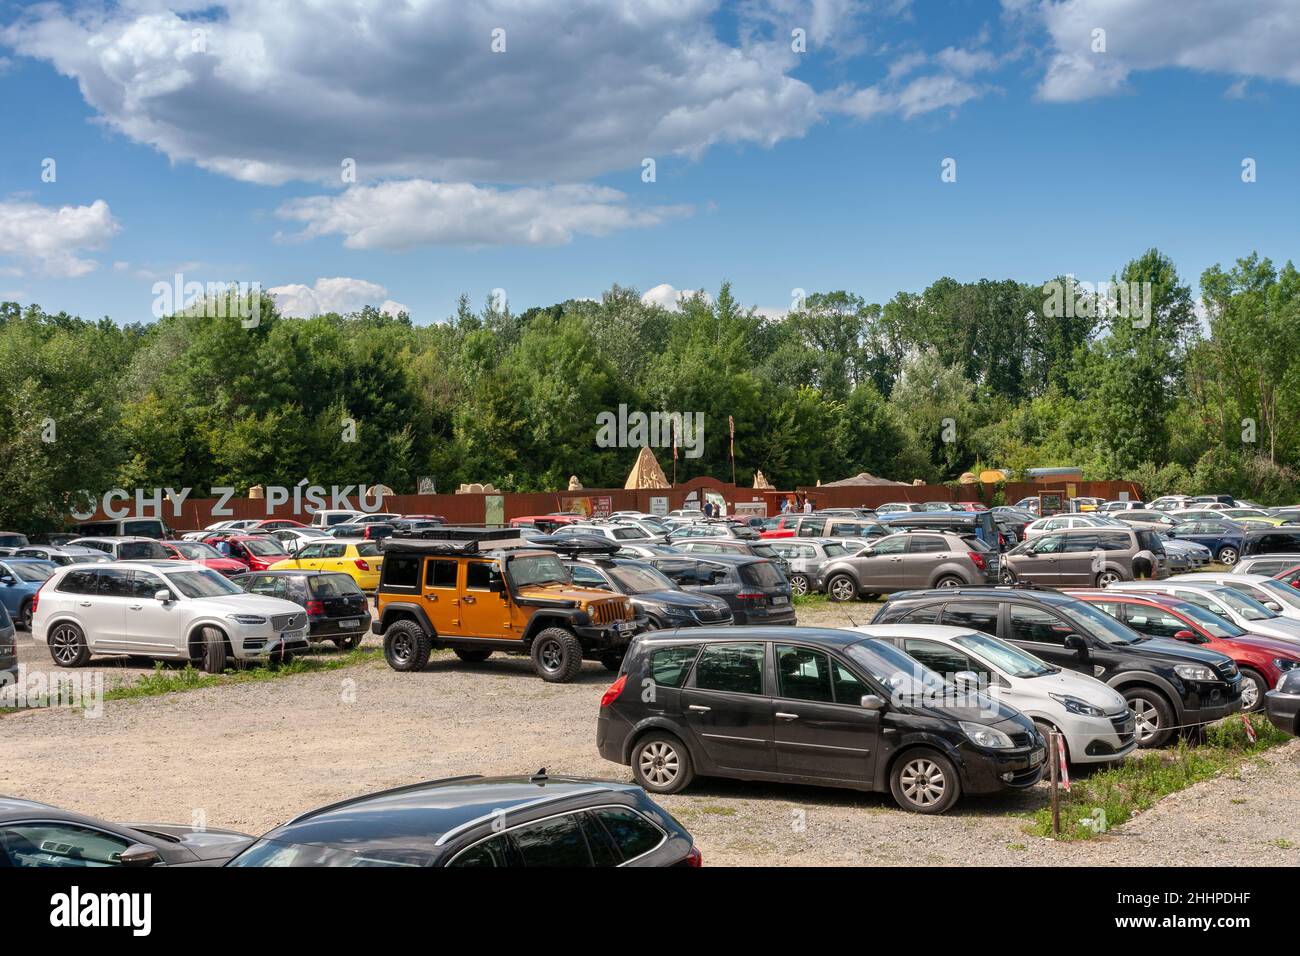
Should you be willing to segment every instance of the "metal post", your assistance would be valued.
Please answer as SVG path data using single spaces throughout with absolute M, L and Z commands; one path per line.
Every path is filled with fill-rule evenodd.
M 1053 835 L 1059 837 L 1060 831 L 1059 776 L 1059 769 L 1057 761 L 1058 749 L 1057 733 L 1054 729 L 1048 736 L 1048 755 L 1050 778 L 1052 821 Z

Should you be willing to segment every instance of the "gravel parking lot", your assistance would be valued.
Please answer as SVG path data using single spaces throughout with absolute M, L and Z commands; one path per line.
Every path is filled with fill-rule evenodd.
M 379 661 L 334 671 L 109 703 L 97 720 L 69 710 L 37 710 L 0 717 L 5 759 L 0 760 L 0 790 L 119 820 L 205 821 L 209 825 L 260 833 L 302 811 L 345 796 L 420 780 L 466 773 L 516 774 L 547 767 L 551 772 L 630 779 L 629 769 L 604 762 L 594 748 L 594 718 L 599 696 L 611 677 L 600 665 L 588 664 L 574 684 L 549 685 L 534 677 L 526 659 L 500 656 L 471 667 L 444 652 L 421 674 L 397 674 Z M 1148 864 L 1219 865 L 1300 864 L 1300 827 L 1291 808 L 1300 789 L 1300 742 L 1294 742 L 1245 767 L 1239 778 L 1208 781 L 1167 799 L 1137 820 L 1095 842 L 1060 844 L 1025 834 L 1024 814 L 1044 805 L 1046 786 L 1005 798 L 969 800 L 944 817 L 922 817 L 899 810 L 888 796 L 806 787 L 705 780 L 661 802 L 696 835 L 708 864 L 791 865 Z M 833 625 L 843 613 L 862 623 L 873 613 L 868 606 L 801 608 L 801 622 Z M 132 663 L 109 669 L 109 684 L 152 669 Z M 20 635 L 23 661 L 38 659 L 27 635 Z

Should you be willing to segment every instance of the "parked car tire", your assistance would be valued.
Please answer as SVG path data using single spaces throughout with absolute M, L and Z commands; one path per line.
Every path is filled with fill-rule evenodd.
M 1230 567 L 1236 564 L 1239 557 L 1239 550 L 1230 546 L 1226 546 L 1220 549 L 1216 557 L 1219 562 Z
M 956 575 L 944 575 L 937 580 L 934 587 L 942 589 L 956 588 L 965 586 L 966 582 L 960 577 Z
M 386 661 L 392 669 L 402 672 L 420 671 L 425 667 L 432 649 L 432 638 L 415 620 L 402 619 L 389 626 L 384 633 L 384 652 Z
M 806 575 L 797 573 L 789 577 L 792 593 L 797 596 L 804 596 L 808 594 L 810 589 L 810 582 Z
M 1241 668 L 1241 675 L 1243 679 L 1242 694 L 1242 711 L 1247 712 L 1257 712 L 1265 709 L 1266 701 L 1265 694 L 1271 689 L 1265 678 L 1258 672 L 1249 668 Z
M 489 649 L 457 648 L 454 651 L 455 655 L 462 661 L 468 663 L 480 663 L 487 660 L 493 652 Z
M 1174 710 L 1170 703 L 1159 691 L 1143 687 L 1127 688 L 1122 692 L 1130 707 L 1137 715 L 1136 730 L 1139 749 L 1157 749 L 1166 745 L 1173 736 Z
M 362 634 L 355 634 L 344 637 L 334 638 L 333 642 L 341 651 L 350 651 L 356 649 L 361 643 L 363 636 Z
M 580 671 L 583 659 L 581 644 L 573 633 L 562 627 L 556 626 L 543 629 L 533 639 L 530 654 L 535 671 L 547 682 L 564 683 L 571 681 Z
M 217 628 L 213 626 L 204 626 L 201 631 L 201 655 L 200 662 L 201 670 L 210 674 L 219 674 L 224 672 L 226 665 L 226 639 L 224 634 Z
M 668 732 L 652 731 L 637 741 L 633 748 L 631 758 L 633 773 L 637 783 L 648 792 L 656 794 L 671 794 L 682 790 L 692 781 L 694 774 L 693 766 L 689 752 L 681 740 Z
M 32 630 L 32 622 L 33 614 L 32 601 L 29 599 L 22 603 L 20 607 L 17 624 L 18 628 L 26 631 L 30 634 Z
M 1096 577 L 1096 586 L 1099 588 L 1105 588 L 1112 584 L 1117 583 L 1123 580 L 1122 576 L 1118 572 L 1111 570 L 1102 570 Z
M 1034 720 L 1035 727 L 1048 744 L 1048 751 L 1044 765 L 1043 780 L 1049 780 L 1050 760 L 1054 758 L 1051 749 L 1050 733 L 1054 731 L 1060 733 L 1059 729 L 1044 721 Z M 1068 767 L 1070 763 L 1070 754 L 1068 741 L 1063 740 L 1065 751 L 1065 761 Z
M 84 666 L 91 657 L 85 638 L 84 633 L 78 625 L 65 621 L 57 624 L 49 631 L 48 646 L 52 658 L 57 665 L 70 668 Z
M 931 748 L 924 747 L 907 751 L 896 760 L 890 771 L 890 785 L 892 794 L 900 806 L 909 811 L 925 814 L 941 814 L 950 808 L 960 796 L 960 782 L 956 769 L 946 757 Z
M 850 575 L 841 573 L 831 577 L 827 584 L 827 593 L 830 600 L 836 602 L 844 602 L 854 600 L 858 597 L 857 584 Z

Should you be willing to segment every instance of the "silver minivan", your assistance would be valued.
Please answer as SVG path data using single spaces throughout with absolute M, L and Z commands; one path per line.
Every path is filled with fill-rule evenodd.
M 167 540 L 172 536 L 163 519 L 155 517 L 127 517 L 118 519 L 92 520 L 78 523 L 77 532 L 80 537 L 108 538 L 129 537 L 145 537 L 160 540 Z

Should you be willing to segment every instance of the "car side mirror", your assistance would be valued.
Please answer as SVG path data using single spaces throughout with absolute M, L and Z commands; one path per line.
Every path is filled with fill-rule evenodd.
M 15 579 L 9 575 L 2 575 L 0 578 L 0 583 L 7 586 L 15 584 Z
M 1082 655 L 1087 652 L 1087 644 L 1083 638 L 1077 634 L 1072 633 L 1066 636 L 1064 640 L 1064 647 L 1068 650 L 1074 651 Z
M 885 705 L 885 700 L 878 695 L 874 694 L 863 695 L 860 701 L 861 708 L 871 711 L 880 711 L 884 709 Z
M 979 683 L 979 675 L 971 671 L 960 671 L 955 674 L 954 678 L 956 685 L 960 688 L 964 688 L 972 686 L 978 687 Z
M 144 844 L 137 843 L 129 846 L 118 855 L 118 859 L 121 864 L 127 866 L 150 866 L 161 862 L 161 856 L 155 848 Z
M 1265 607 L 1274 612 L 1281 612 L 1283 609 L 1280 603 L 1273 601 L 1265 601 L 1263 603 Z
M 494 576 L 489 579 L 488 584 L 488 591 L 496 593 L 504 593 L 505 589 L 504 580 L 499 576 Z
M 154 599 L 159 602 L 164 604 L 169 603 L 172 599 L 171 592 L 167 589 L 159 589 L 154 594 Z
M 1186 629 L 1176 631 L 1173 635 L 1174 639 L 1186 641 L 1192 641 L 1196 640 L 1196 635 L 1193 631 Z

